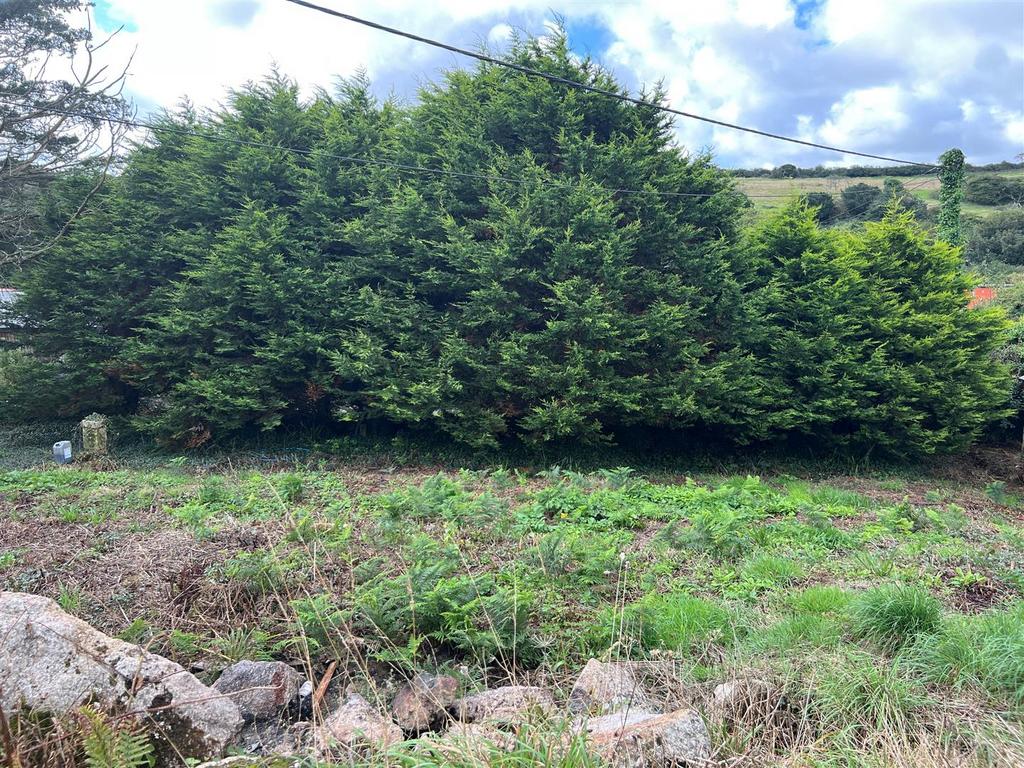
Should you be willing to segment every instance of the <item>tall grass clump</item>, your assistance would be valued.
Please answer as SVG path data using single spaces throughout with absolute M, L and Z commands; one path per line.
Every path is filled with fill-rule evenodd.
M 870 641 L 883 650 L 890 652 L 897 650 L 918 636 L 936 632 L 940 626 L 941 612 L 939 601 L 921 587 L 897 584 L 892 584 L 870 589 L 859 596 L 849 608 L 851 631 L 856 638 Z
M 899 668 L 866 653 L 855 651 L 835 658 L 817 682 L 812 692 L 813 709 L 822 734 L 839 745 L 849 747 L 869 746 L 895 739 L 906 739 L 914 732 L 927 699 L 922 686 L 903 674 Z
M 646 649 L 660 649 L 681 652 L 689 652 L 710 644 L 731 645 L 738 635 L 745 634 L 745 623 L 740 615 L 726 607 L 703 599 L 684 594 L 650 595 L 632 608 L 633 619 L 638 628 L 642 644 Z
M 921 637 L 906 653 L 907 664 L 927 682 L 946 684 L 958 689 L 978 689 L 1014 707 L 1024 707 L 1024 602 L 1018 602 L 1012 607 L 982 615 L 951 619 L 935 634 Z

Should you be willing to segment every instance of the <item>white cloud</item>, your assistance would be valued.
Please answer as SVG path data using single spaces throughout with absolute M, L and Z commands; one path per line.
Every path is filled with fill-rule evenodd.
M 501 23 L 493 26 L 488 33 L 488 41 L 493 44 L 500 44 L 506 42 L 512 37 L 513 29 L 509 24 Z
M 866 143 L 877 144 L 882 134 L 897 132 L 908 125 L 908 117 L 904 111 L 902 92 L 898 86 L 881 86 L 847 92 L 838 102 L 832 105 L 829 117 L 818 131 L 818 135 L 826 141 L 835 145 L 854 147 Z
M 671 104 L 679 109 L 803 138 L 883 154 L 928 159 L 955 143 L 962 144 L 972 160 L 1008 158 L 1020 150 L 1024 102 L 1024 48 L 1020 36 L 1024 6 L 995 0 L 826 0 L 805 30 L 797 28 L 794 6 L 789 0 L 596 0 L 585 5 L 572 4 L 563 9 L 570 26 L 581 22 L 606 27 L 607 50 L 590 50 L 633 86 L 663 81 Z M 133 31 L 120 33 L 107 56 L 121 61 L 137 47 L 129 88 L 144 106 L 174 106 L 183 95 L 202 107 L 219 103 L 227 89 L 264 76 L 274 63 L 308 92 L 364 68 L 383 95 L 396 83 L 407 93 L 416 82 L 436 78 L 439 67 L 470 66 L 466 59 L 275 0 L 102 0 L 112 17 L 130 23 Z M 386 0 L 370 5 L 352 0 L 321 0 L 325 5 L 460 45 L 500 47 L 518 27 L 544 35 L 553 5 L 550 0 Z M 686 119 L 677 120 L 678 141 L 693 149 L 713 145 L 721 162 L 734 165 L 826 162 L 836 156 Z
M 1015 148 L 1015 154 L 1024 151 L 1024 110 L 1014 112 L 994 106 L 990 111 L 992 116 L 1002 128 L 1003 135 Z

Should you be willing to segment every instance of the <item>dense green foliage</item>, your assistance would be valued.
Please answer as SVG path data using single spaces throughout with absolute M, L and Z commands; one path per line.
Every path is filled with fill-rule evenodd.
M 841 193 L 844 211 L 848 217 L 872 221 L 879 221 L 884 217 L 891 202 L 895 199 L 903 209 L 910 211 L 918 218 L 924 218 L 927 211 L 925 203 L 908 193 L 902 182 L 893 178 L 886 178 L 881 187 L 864 183 L 853 184 L 843 189 Z
M 848 441 L 862 448 L 912 446 L 929 451 L 958 446 L 984 426 L 991 413 L 985 404 L 1001 403 L 1010 385 L 1002 369 L 988 360 L 999 343 L 999 311 L 965 309 L 964 297 L 971 283 L 958 268 L 959 252 L 944 244 L 927 240 L 894 201 L 884 221 L 865 224 L 863 232 L 827 231 L 817 228 L 809 211 L 793 206 L 753 230 L 749 239 L 755 267 L 753 308 L 764 324 L 764 333 L 754 345 L 757 359 L 771 362 L 764 381 L 772 393 L 762 421 L 778 431 L 810 435 L 834 442 Z
M 819 223 L 825 223 L 831 220 L 837 215 L 838 209 L 835 199 L 832 194 L 825 192 L 811 192 L 806 195 L 806 201 L 809 207 L 816 208 L 817 212 L 816 217 Z
M 974 263 L 993 261 L 1014 265 L 1024 265 L 1024 208 L 1018 208 L 996 213 L 974 224 L 964 252 L 968 260 Z
M 138 427 L 162 438 L 194 446 L 223 435 L 299 422 L 367 427 L 383 423 L 436 430 L 473 445 L 493 445 L 506 434 L 528 441 L 602 440 L 623 427 L 695 429 L 743 442 L 795 434 L 827 445 L 927 452 L 961 447 L 1002 411 L 1006 378 L 991 356 L 1003 323 L 997 310 L 966 310 L 967 281 L 955 250 L 932 242 L 895 205 L 865 230 L 831 234 L 817 229 L 813 210 L 796 201 L 745 237 L 739 230 L 743 198 L 706 155 L 689 156 L 672 145 L 671 126 L 662 115 L 488 65 L 424 88 L 418 104 L 407 109 L 374 102 L 362 80 L 302 103 L 295 87 L 278 76 L 235 92 L 222 112 L 203 118 L 187 111 L 166 118 L 87 217 L 22 282 L 36 353 L 60 362 L 64 410 L 127 412 Z M 517 44 L 508 55 L 519 63 L 606 88 L 618 87 L 605 70 L 570 55 L 563 37 Z M 456 172 L 409 172 L 411 165 Z
M 937 234 L 944 240 L 954 246 L 962 245 L 964 239 L 963 224 L 961 218 L 961 203 L 964 194 L 965 164 L 965 157 L 962 151 L 954 148 L 943 153 L 939 159 L 941 165 L 939 173 L 940 183 L 940 207 L 937 224 Z
M 967 182 L 964 193 L 964 199 L 968 202 L 984 205 L 1024 204 L 1024 178 L 993 175 L 985 175 L 972 178 Z

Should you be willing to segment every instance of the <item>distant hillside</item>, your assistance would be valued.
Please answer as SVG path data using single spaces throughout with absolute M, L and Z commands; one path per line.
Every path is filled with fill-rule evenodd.
M 922 175 L 920 168 L 909 168 L 917 178 L 905 178 L 906 174 L 892 173 L 905 169 L 899 168 L 869 169 L 881 172 L 868 175 L 847 175 L 848 171 L 870 170 L 862 168 L 827 169 L 831 174 L 819 176 L 799 176 L 788 178 L 775 178 L 768 176 L 743 176 L 736 172 L 738 188 L 750 197 L 757 212 L 768 211 L 783 205 L 789 196 L 819 192 L 830 193 L 839 204 L 843 189 L 858 184 L 865 184 L 881 187 L 887 177 L 902 176 L 901 181 L 909 192 L 926 203 L 931 208 L 937 208 L 939 184 L 937 175 Z M 1024 164 L 1000 163 L 993 166 L 969 167 L 969 176 L 988 175 L 1006 176 L 1024 179 Z M 1010 207 L 1003 205 L 977 205 L 965 201 L 962 208 L 965 214 L 983 218 Z M 808 173 L 818 169 L 798 169 Z
M 844 177 L 871 178 L 919 176 L 923 169 L 919 166 L 904 165 L 898 166 L 861 166 L 833 167 L 817 166 L 809 168 L 801 168 L 788 163 L 774 168 L 736 169 L 728 169 L 732 175 L 745 178 L 811 178 Z M 1024 171 L 1024 162 L 1015 162 L 1004 161 L 986 165 L 966 165 L 968 172 L 977 172 L 998 173 L 1012 171 Z

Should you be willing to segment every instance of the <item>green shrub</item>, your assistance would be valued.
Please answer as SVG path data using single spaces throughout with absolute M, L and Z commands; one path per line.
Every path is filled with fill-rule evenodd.
M 65 377 L 58 364 L 43 361 L 20 349 L 11 350 L 0 347 L 0 424 L 12 424 L 43 420 L 51 420 L 63 411 L 74 417 L 78 412 L 68 411 L 70 399 L 68 392 L 63 390 Z M 84 412 L 84 407 L 77 410 Z
M 741 236 L 744 197 L 708 154 L 679 153 L 671 126 L 646 107 L 621 104 L 483 63 L 474 70 L 449 72 L 408 106 L 374 101 L 370 84 L 358 78 L 304 100 L 295 84 L 278 74 L 232 91 L 217 112 L 167 114 L 60 241 L 17 276 L 38 359 L 62 361 L 57 386 L 33 387 L 35 359 L 12 362 L 2 413 L 31 412 L 35 395 L 55 393 L 62 413 L 88 408 L 127 416 L 135 427 L 164 441 L 192 448 L 220 439 L 304 425 L 366 431 L 396 427 L 447 436 L 474 447 L 495 447 L 508 438 L 540 446 L 603 442 L 638 428 L 692 432 L 738 443 L 791 439 L 804 449 L 824 446 L 859 453 L 925 454 L 962 448 L 1003 412 L 1009 383 L 1005 368 L 991 358 L 1004 324 L 994 309 L 964 310 L 970 283 L 957 250 L 933 241 L 902 208 L 917 205 L 897 183 L 843 190 L 848 213 L 857 194 L 871 195 L 873 224 L 845 231 L 820 228 L 813 209 L 795 201 Z M 515 42 L 506 55 L 520 64 L 607 89 L 620 88 L 609 71 L 572 53 L 563 31 Z M 581 512 L 614 527 L 637 526 L 644 517 L 625 496 L 629 479 L 612 475 Z M 404 164 L 459 168 L 460 174 L 404 174 L 399 183 L 380 165 L 339 160 L 366 155 Z M 482 510 L 453 502 L 444 512 L 453 520 Z M 439 499 L 393 499 L 395 509 L 432 505 Z
M 806 195 L 806 202 L 809 207 L 816 209 L 816 219 L 821 223 L 826 223 L 836 216 L 838 209 L 835 199 L 832 195 L 826 192 L 811 192 Z
M 979 205 L 993 206 L 1008 204 L 1024 204 L 1024 181 L 1014 177 L 1003 175 L 982 175 L 970 178 L 965 185 L 964 196 L 965 201 Z
M 1024 208 L 1017 208 L 995 213 L 977 222 L 972 229 L 965 250 L 965 255 L 972 263 L 997 262 L 1014 265 L 1024 264 Z
M 941 609 L 939 601 L 921 587 L 898 584 L 893 584 L 870 589 L 858 596 L 851 605 L 849 610 L 852 634 L 857 638 L 869 640 L 885 650 L 894 651 L 921 635 L 933 634 L 939 629 L 941 618 Z

